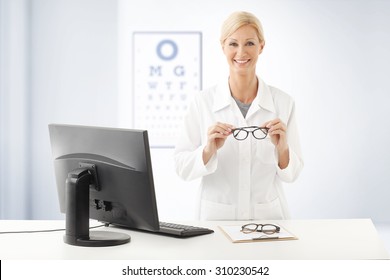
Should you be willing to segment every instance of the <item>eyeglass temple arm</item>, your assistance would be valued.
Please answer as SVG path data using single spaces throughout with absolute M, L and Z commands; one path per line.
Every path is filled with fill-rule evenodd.
M 266 127 L 254 126 L 249 126 L 247 127 L 239 127 L 232 129 L 232 131 L 241 130 L 249 129 L 250 128 L 263 129 L 268 131 L 270 129 Z

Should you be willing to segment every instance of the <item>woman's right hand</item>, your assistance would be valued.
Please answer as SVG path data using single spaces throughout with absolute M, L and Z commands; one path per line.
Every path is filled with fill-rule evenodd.
M 233 126 L 229 124 L 217 122 L 217 123 L 209 127 L 207 134 L 208 135 L 208 139 L 207 144 L 204 149 L 203 152 L 203 160 L 204 164 L 207 164 L 210 159 L 217 151 L 219 149 L 223 146 L 225 142 L 227 137 L 232 133 Z

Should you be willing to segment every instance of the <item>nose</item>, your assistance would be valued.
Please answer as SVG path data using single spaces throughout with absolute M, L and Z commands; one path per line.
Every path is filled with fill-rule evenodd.
M 244 54 L 245 54 L 246 50 L 245 52 L 245 47 L 243 46 L 239 46 L 237 49 L 237 53 L 240 57 L 241 56 Z

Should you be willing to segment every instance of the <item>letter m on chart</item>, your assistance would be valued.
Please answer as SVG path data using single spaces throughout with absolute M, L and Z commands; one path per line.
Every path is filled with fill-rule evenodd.
M 132 38 L 132 105 L 128 105 L 132 110 L 134 128 L 148 130 L 150 147 L 173 147 L 178 137 L 177 133 L 187 110 L 190 94 L 202 89 L 202 32 L 150 32 L 134 32 Z

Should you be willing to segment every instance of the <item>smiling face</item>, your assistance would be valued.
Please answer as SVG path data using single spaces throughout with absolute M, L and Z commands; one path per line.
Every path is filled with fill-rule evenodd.
M 223 50 L 230 68 L 230 73 L 232 74 L 249 75 L 247 74 L 255 75 L 256 64 L 259 54 L 261 53 L 264 46 L 264 42 L 260 42 L 254 27 L 250 25 L 244 25 L 238 29 L 227 38 L 222 45 Z

